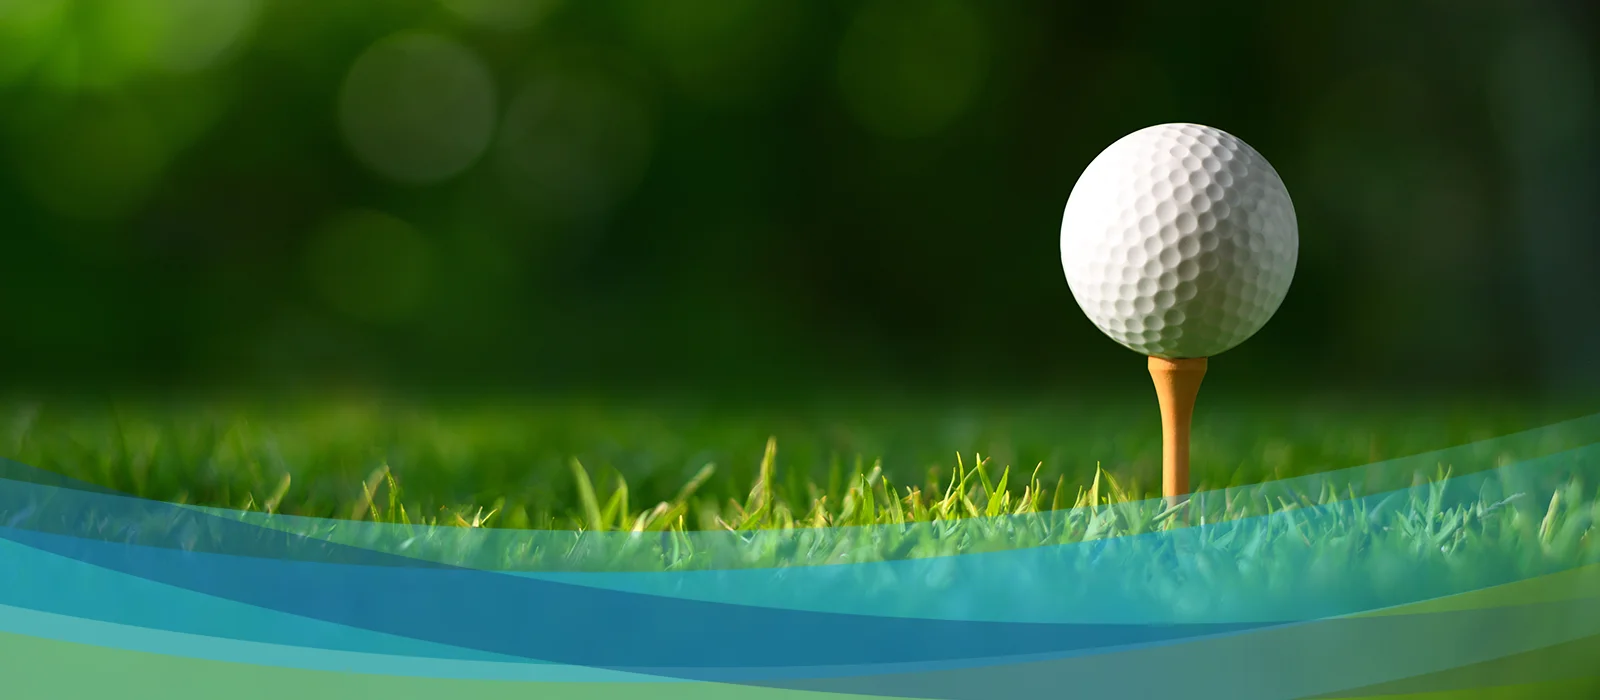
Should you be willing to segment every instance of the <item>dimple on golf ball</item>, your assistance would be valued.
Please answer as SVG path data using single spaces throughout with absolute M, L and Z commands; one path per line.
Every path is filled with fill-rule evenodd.
M 1141 354 L 1169 359 L 1209 357 L 1231 349 L 1259 331 L 1280 306 L 1290 286 L 1298 256 L 1297 220 L 1289 194 L 1275 169 L 1254 148 L 1220 129 L 1194 124 L 1163 124 L 1135 131 L 1110 145 L 1087 166 L 1070 194 L 1063 216 L 1060 241 L 1063 267 L 1073 296 L 1093 323 L 1113 340 Z

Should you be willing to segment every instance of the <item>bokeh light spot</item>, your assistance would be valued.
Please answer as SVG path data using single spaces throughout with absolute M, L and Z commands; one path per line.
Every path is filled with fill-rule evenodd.
M 156 4 L 163 7 L 163 35 L 153 57 L 157 66 L 172 72 L 186 73 L 205 69 L 238 48 L 251 30 L 259 13 L 261 0 L 161 0 Z
M 68 3 L 66 26 L 41 66 L 40 76 L 46 84 L 61 90 L 97 90 L 115 87 L 143 73 L 149 66 L 152 58 L 164 35 L 164 23 L 160 5 L 142 2 Z
M 439 0 L 444 7 L 473 24 L 491 29 L 503 31 L 516 31 L 526 29 L 548 16 L 561 4 L 561 0 Z
M 745 106 L 765 103 L 791 83 L 789 72 L 809 26 L 813 4 L 786 0 L 676 0 L 670 3 L 653 0 L 632 0 L 623 5 L 621 16 L 630 32 L 653 50 L 679 90 L 702 102 L 720 106 Z
M 1492 65 L 1490 87 L 1495 102 L 1492 113 L 1505 136 L 1517 148 L 1541 155 L 1566 152 L 1592 132 L 1596 95 L 1592 56 L 1582 40 L 1566 27 L 1553 24 L 1538 24 L 1523 30 L 1511 39 Z
M 63 104 L 61 109 L 46 109 L 31 114 L 23 138 L 19 140 L 15 168 L 37 200 L 58 214 L 82 220 L 114 220 L 127 215 L 142 203 L 163 171 L 170 155 L 169 146 L 149 115 L 130 102 L 97 100 Z
M 58 38 L 65 18 L 66 0 L 0 0 L 0 86 L 17 81 L 34 68 Z
M 604 213 L 634 188 L 648 163 L 653 136 L 650 111 L 643 100 L 621 82 L 595 71 L 579 71 L 571 73 L 549 73 L 528 82 L 512 99 L 502 123 L 498 152 L 502 175 L 524 202 L 558 218 L 583 218 Z
M 0 83 L 10 82 L 31 71 L 46 85 L 64 91 L 93 90 L 118 87 L 154 69 L 189 74 L 208 67 L 240 45 L 259 14 L 261 0 L 140 0 L 136 2 L 75 2 L 71 0 L 0 0 Z
M 374 210 L 356 209 L 342 212 L 329 219 L 313 233 L 306 259 L 309 281 L 318 296 L 338 312 L 359 320 L 383 323 L 402 321 L 415 312 L 427 293 L 431 269 L 430 248 L 424 236 L 410 224 L 391 215 Z
M 988 71 L 989 47 L 980 16 L 961 0 L 931 0 L 923 3 L 904 0 L 875 0 L 861 9 L 844 36 L 839 55 L 838 78 L 844 103 L 867 128 L 894 137 L 924 137 L 940 131 L 971 106 Z
M 495 85 L 488 69 L 473 51 L 452 40 L 428 34 L 404 33 L 383 40 L 370 47 L 351 67 L 339 97 L 339 122 L 350 148 L 363 163 L 380 174 L 405 184 L 432 184 L 460 174 L 480 157 L 492 137 L 495 119 Z

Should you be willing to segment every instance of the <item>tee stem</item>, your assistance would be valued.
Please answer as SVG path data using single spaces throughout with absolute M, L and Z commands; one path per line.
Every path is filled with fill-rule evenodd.
M 1207 367 L 1207 358 L 1165 359 L 1151 356 L 1148 362 L 1148 367 L 1154 383 L 1160 406 L 1163 432 L 1163 494 L 1171 507 L 1177 505 L 1181 496 L 1190 494 L 1190 428 L 1195 401 Z

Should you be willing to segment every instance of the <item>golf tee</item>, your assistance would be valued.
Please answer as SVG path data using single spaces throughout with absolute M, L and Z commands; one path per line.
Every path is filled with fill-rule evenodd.
M 1151 356 L 1148 365 L 1159 401 L 1163 432 L 1163 495 L 1171 505 L 1176 505 L 1180 496 L 1190 493 L 1189 457 L 1190 429 L 1194 405 L 1207 365 L 1207 358 L 1166 359 Z

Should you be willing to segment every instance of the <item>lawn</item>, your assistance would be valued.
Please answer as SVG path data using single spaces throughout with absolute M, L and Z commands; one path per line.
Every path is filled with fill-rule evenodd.
M 1176 508 L 1156 497 L 1160 435 L 1154 407 L 1135 401 L 843 401 L 783 408 L 656 402 L 379 401 L 350 399 L 303 402 L 12 400 L 0 412 L 0 449 L 17 463 L 0 473 L 12 481 L 0 502 L 0 523 L 45 533 L 259 557 L 413 565 L 417 562 L 585 579 L 595 586 L 693 596 L 760 606 L 917 617 L 982 614 L 1010 619 L 1075 620 L 1115 614 L 1166 621 L 1328 619 L 1566 576 L 1560 596 L 1592 589 L 1600 554 L 1600 414 L 1498 403 L 1235 399 L 1219 397 L 1204 405 L 1194 431 L 1197 495 Z M 48 486 L 59 474 L 81 482 L 69 491 Z M 889 560 L 905 566 L 810 566 Z M 660 570 L 701 578 L 629 576 Z
M 346 399 L 311 402 L 12 400 L 0 403 L 0 456 L 145 499 L 324 518 L 383 519 L 524 529 L 627 529 L 643 518 L 682 517 L 687 530 L 719 530 L 751 515 L 742 508 L 759 480 L 769 489 L 773 524 L 844 525 L 887 521 L 900 501 L 912 519 L 1059 509 L 1073 505 L 1103 468 L 1105 487 L 1132 501 L 1159 494 L 1160 429 L 1152 396 L 1122 401 L 849 401 L 781 407 L 719 406 L 678 401 L 415 401 Z M 1203 399 L 1194 423 L 1194 479 L 1199 490 L 1299 476 L 1402 458 L 1527 430 L 1582 415 L 1572 407 L 1540 408 L 1495 403 L 1240 399 Z M 934 507 L 963 472 L 978 496 L 982 512 Z M 846 510 L 846 495 L 864 479 L 879 486 L 874 508 Z M 1499 454 L 1471 463 L 1421 465 L 1429 473 L 1441 465 L 1459 474 L 1493 466 Z
M 314 402 L 11 400 L 0 411 L 0 456 L 124 494 L 195 507 L 334 541 L 474 566 L 578 570 L 763 566 L 929 556 L 1128 535 L 1303 509 L 1304 517 L 1264 529 L 1272 539 L 1343 543 L 1362 551 L 1439 550 L 1447 553 L 1489 541 L 1503 552 L 1534 548 L 1571 561 L 1600 545 L 1591 534 L 1600 504 L 1584 474 L 1599 464 L 1580 448 L 1598 441 L 1593 419 L 1540 428 L 1583 415 L 1582 411 L 1501 403 L 1235 399 L 1224 396 L 1202 404 L 1194 429 L 1195 487 L 1205 496 L 1175 510 L 1159 499 L 1159 422 L 1153 405 L 1138 401 L 842 401 L 777 408 L 656 401 L 329 400 Z M 1477 472 L 1558 453 L 1570 463 L 1538 471 L 1540 483 L 1466 481 Z M 607 541 L 602 531 L 666 533 L 666 537 Z M 1378 504 L 1367 497 L 1390 492 L 1398 495 Z M 559 531 L 589 533 L 560 540 Z

